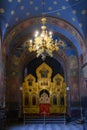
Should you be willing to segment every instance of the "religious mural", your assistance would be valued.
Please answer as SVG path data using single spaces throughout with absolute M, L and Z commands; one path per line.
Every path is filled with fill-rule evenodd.
M 78 66 L 77 57 L 73 55 L 72 55 L 67 59 L 69 59 L 68 62 L 69 75 L 70 85 L 71 99 L 73 101 L 78 101 L 79 99 L 79 86 L 78 82 L 79 84 L 78 73 Z

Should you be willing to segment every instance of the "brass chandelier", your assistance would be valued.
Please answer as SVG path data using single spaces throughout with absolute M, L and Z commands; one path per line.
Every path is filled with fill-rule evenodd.
M 46 19 L 44 16 L 41 20 L 42 24 L 41 29 L 41 34 L 39 35 L 38 31 L 36 31 L 34 40 L 32 40 L 26 41 L 25 45 L 28 45 L 28 49 L 30 53 L 31 52 L 35 51 L 36 53 L 36 57 L 37 57 L 41 56 L 42 60 L 45 60 L 47 55 L 51 57 L 53 57 L 53 53 L 54 51 L 58 51 L 59 49 L 59 45 L 63 45 L 64 44 L 63 41 L 59 40 L 59 42 L 56 38 L 56 40 L 53 40 L 52 35 L 54 33 L 50 32 L 48 33 L 46 28 L 47 28 L 45 24 L 46 24 Z

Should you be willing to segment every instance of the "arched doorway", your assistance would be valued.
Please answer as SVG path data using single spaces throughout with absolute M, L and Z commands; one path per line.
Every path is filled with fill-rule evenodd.
M 44 89 L 42 90 L 41 90 L 39 95 L 40 99 L 40 103 L 39 108 L 40 106 L 39 111 L 40 109 L 40 115 L 49 115 L 50 113 L 50 95 L 48 90 Z

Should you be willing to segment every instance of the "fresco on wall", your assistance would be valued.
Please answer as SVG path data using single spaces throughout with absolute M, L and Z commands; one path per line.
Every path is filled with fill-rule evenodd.
M 17 102 L 19 99 L 19 89 L 21 85 L 20 86 L 19 75 L 21 66 L 19 69 L 19 60 L 20 58 L 15 55 L 14 55 L 10 58 L 12 59 L 9 59 L 7 64 L 7 68 L 10 68 L 8 69 L 7 70 L 7 78 L 8 76 L 6 84 L 7 88 L 6 86 L 7 90 L 6 88 L 7 95 L 6 100 L 8 102 Z
M 71 91 L 71 100 L 74 101 L 75 101 L 79 100 L 79 86 L 78 82 L 79 84 L 78 78 L 79 74 L 78 76 L 78 66 L 77 57 L 74 55 L 73 55 L 69 57 L 68 60 L 68 68 L 70 69 L 69 72 L 70 70 L 69 74 L 69 78 L 70 82 L 69 80 Z
M 15 55 L 13 55 L 12 60 L 14 66 L 18 66 L 19 62 L 19 57 L 18 57 Z
M 20 58 L 15 56 L 14 54 L 13 56 L 12 56 L 10 61 L 8 61 L 8 69 L 10 65 L 10 69 L 6 71 L 8 72 L 7 73 L 9 77 L 13 76 L 17 76 L 19 72 L 18 68 L 19 70 L 18 65 L 19 67 L 19 60 Z
M 68 59 L 70 59 L 68 61 L 70 69 L 74 69 L 78 68 L 78 66 L 77 57 L 75 55 L 71 55 Z
M 80 80 L 81 80 L 81 86 L 80 91 L 81 89 L 81 96 L 83 97 L 87 96 L 87 80 L 83 78 L 85 77 L 83 75 L 82 73 Z
M 79 91 L 79 90 L 77 86 L 77 83 L 74 83 L 74 80 L 71 87 L 71 94 L 72 92 L 71 97 L 72 102 L 74 99 L 74 101 L 78 101 L 79 99 L 79 93 L 78 95 Z

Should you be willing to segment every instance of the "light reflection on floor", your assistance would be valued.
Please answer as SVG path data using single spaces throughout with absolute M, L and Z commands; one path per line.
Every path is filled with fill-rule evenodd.
M 66 124 L 65 126 L 64 124 L 46 124 L 44 125 L 44 124 L 28 124 L 28 125 L 19 125 L 19 126 L 13 126 L 8 128 L 8 129 L 5 130 L 87 130 L 87 129 L 85 129 L 85 127 L 83 128 L 83 125 L 77 125 L 77 124 Z M 86 128 L 87 128 L 87 127 Z

